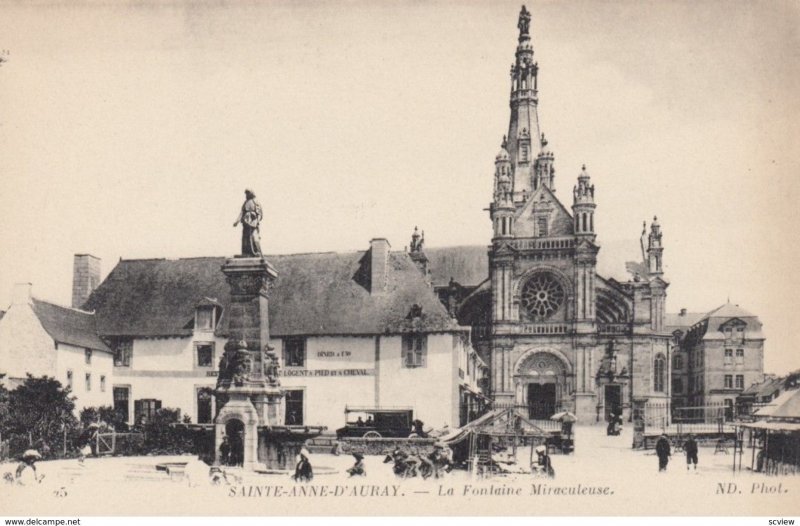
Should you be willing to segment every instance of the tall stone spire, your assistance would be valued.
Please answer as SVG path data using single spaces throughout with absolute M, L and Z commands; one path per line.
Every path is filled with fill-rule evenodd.
M 518 44 L 515 56 L 515 62 L 511 67 L 511 86 L 510 103 L 511 113 L 508 134 L 507 150 L 513 167 L 514 179 L 513 185 L 515 201 L 520 201 L 524 191 L 527 196 L 534 190 L 535 164 L 542 147 L 537 110 L 538 101 L 537 84 L 538 64 L 533 61 L 534 53 L 530 35 L 530 25 L 531 15 L 523 4 L 519 17 L 518 25 L 519 31 Z M 548 179 L 543 184 L 550 186 L 552 179 Z

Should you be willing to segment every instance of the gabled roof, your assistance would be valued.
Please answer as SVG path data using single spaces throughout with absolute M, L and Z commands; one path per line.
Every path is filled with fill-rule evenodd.
M 535 218 L 535 211 L 544 209 L 550 211 L 550 218 L 548 230 L 548 236 L 570 236 L 574 234 L 573 217 L 549 187 L 542 185 L 532 193 L 523 206 L 516 211 L 513 232 L 516 237 L 531 237 L 535 235 L 536 225 L 534 224 Z
M 529 420 L 515 408 L 502 408 L 492 410 L 462 427 L 454 430 L 445 436 L 440 437 L 440 441 L 451 445 L 460 442 L 469 437 L 471 433 L 495 436 L 517 436 L 522 435 L 544 437 L 549 435 Z
M 299 335 L 374 334 L 397 333 L 411 330 L 434 331 L 463 330 L 453 321 L 406 252 L 390 252 L 387 293 L 372 295 L 369 289 L 369 251 L 343 253 L 323 253 L 265 256 L 279 274 L 269 296 L 270 333 L 276 336 Z M 216 333 L 227 336 L 227 307 L 230 302 L 229 287 L 221 270 L 226 258 L 205 257 L 181 259 L 122 260 L 90 297 L 85 307 L 96 310 L 98 329 L 101 335 L 150 337 L 165 336 L 190 336 L 195 308 L 211 297 L 223 307 L 223 316 Z M 408 317 L 414 303 L 422 308 L 422 317 L 415 319 Z
M 88 312 L 61 306 L 33 298 L 31 302 L 33 310 L 46 332 L 57 342 L 100 351 L 111 352 L 98 335 L 94 315 Z

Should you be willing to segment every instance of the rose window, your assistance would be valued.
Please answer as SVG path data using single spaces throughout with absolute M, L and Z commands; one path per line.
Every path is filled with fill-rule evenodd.
M 538 273 L 529 279 L 524 286 L 521 295 L 521 303 L 530 318 L 535 321 L 538 321 L 546 319 L 556 312 L 562 304 L 565 296 L 563 288 L 557 279 L 551 273 Z

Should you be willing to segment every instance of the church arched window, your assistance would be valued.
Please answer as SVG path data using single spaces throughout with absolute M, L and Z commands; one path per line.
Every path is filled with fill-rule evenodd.
M 666 360 L 663 354 L 659 354 L 655 356 L 654 365 L 654 392 L 665 392 L 665 380 Z

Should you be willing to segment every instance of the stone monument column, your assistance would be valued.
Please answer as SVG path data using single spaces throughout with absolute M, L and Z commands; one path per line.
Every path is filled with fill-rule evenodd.
M 278 384 L 277 375 L 266 375 L 267 368 L 275 367 L 277 360 L 273 353 L 269 353 L 269 290 L 277 275 L 273 267 L 262 257 L 240 257 L 229 258 L 221 268 L 230 287 L 231 300 L 227 311 L 229 339 L 220 363 L 216 395 L 223 403 L 215 421 L 216 427 L 216 444 L 220 444 L 227 428 L 238 429 L 239 424 L 230 422 L 238 420 L 243 426 L 243 437 L 230 437 L 230 442 L 242 446 L 242 458 L 236 458 L 246 470 L 253 470 L 260 466 L 258 455 L 259 439 L 259 427 L 278 425 L 278 408 L 283 394 Z

